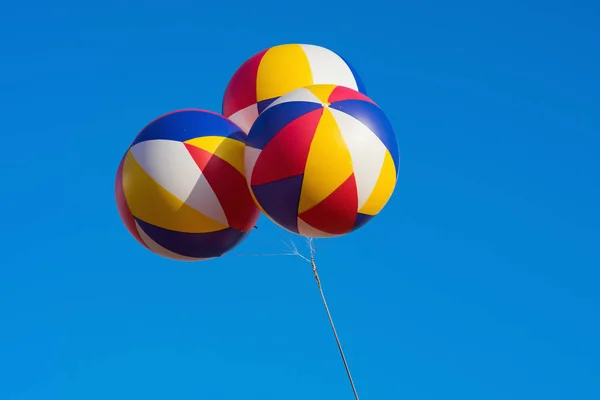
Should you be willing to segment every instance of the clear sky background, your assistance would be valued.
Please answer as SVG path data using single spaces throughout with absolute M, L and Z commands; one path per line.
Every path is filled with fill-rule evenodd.
M 0 19 L 1 183 L 0 400 L 206 399 L 349 400 L 352 396 L 309 266 L 297 258 L 240 256 L 249 253 L 278 253 L 291 236 L 262 217 L 257 231 L 225 258 L 203 263 L 176 263 L 151 254 L 131 238 L 120 221 L 114 201 L 113 182 L 119 159 L 139 129 L 157 116 L 179 108 L 198 107 L 220 112 L 222 94 L 232 73 L 248 57 L 268 46 L 284 43 L 312 43 L 332 48 L 350 61 L 361 76 L 372 98 L 385 110 L 397 130 L 402 158 L 396 193 L 380 216 L 350 236 L 320 242 L 317 255 L 324 286 L 362 400 L 600 399 L 600 161 L 600 52 L 600 6 L 595 1 L 463 1 L 420 0 L 416 2 L 352 1 L 106 1 L 36 1 L 3 3 Z

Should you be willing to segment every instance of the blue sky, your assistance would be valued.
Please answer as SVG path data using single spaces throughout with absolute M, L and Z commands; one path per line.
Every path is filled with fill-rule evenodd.
M 372 1 L 289 2 L 109 1 L 100 2 L 7 2 L 0 15 L 0 96 L 3 126 L 0 177 L 3 182 L 0 299 L 0 400 L 143 399 L 352 399 L 351 393 L 308 265 L 292 258 L 239 256 L 246 253 L 275 253 L 290 236 L 262 217 L 258 230 L 233 252 L 216 261 L 195 264 L 177 263 L 154 256 L 128 236 L 114 205 L 113 180 L 119 159 L 137 132 L 154 117 L 179 108 L 198 107 L 220 112 L 221 97 L 230 75 L 247 57 L 268 46 L 283 43 L 311 43 L 329 47 L 349 59 L 397 129 L 402 158 L 396 194 L 381 215 L 355 234 L 319 243 L 318 260 L 325 289 L 362 399 L 500 399 L 600 399 L 600 320 L 598 287 L 600 259 L 600 147 L 599 6 L 591 1 L 508 1 L 496 2 L 423 0 L 409 5 Z

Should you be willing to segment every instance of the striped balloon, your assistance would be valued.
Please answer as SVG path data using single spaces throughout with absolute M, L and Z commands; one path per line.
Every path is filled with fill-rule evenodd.
M 223 100 L 223 115 L 229 118 L 242 128 L 247 133 L 259 114 L 272 102 L 279 97 L 293 90 L 313 84 L 332 84 L 344 86 L 366 94 L 364 86 L 355 71 L 341 56 L 330 50 L 316 45 L 296 44 L 285 44 L 272 47 L 256 54 L 249 59 L 235 72 L 226 89 Z
M 203 110 L 182 110 L 164 115 L 146 126 L 132 143 L 118 167 L 115 188 L 118 211 L 129 232 L 143 245 L 159 255 L 176 260 L 198 260 L 219 257 L 239 244 L 252 229 L 260 213 L 249 193 L 243 173 L 243 161 L 246 136 L 235 124 L 222 116 Z
M 291 232 L 310 237 L 328 237 L 346 234 L 361 227 L 381 211 L 390 198 L 395 188 L 399 166 L 399 151 L 393 128 L 382 110 L 370 99 L 355 90 L 336 85 L 313 85 L 290 92 L 273 102 L 257 119 L 249 133 L 245 153 L 245 174 L 253 197 L 263 212 L 275 222 Z

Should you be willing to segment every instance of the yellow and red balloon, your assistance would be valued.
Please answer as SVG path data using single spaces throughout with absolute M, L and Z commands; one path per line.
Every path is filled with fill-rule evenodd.
M 357 91 L 342 86 L 330 85 L 313 85 L 290 92 L 277 99 L 259 116 L 249 132 L 245 152 L 245 174 L 254 199 L 264 213 L 279 225 L 292 232 L 309 237 L 326 237 L 347 234 L 362 226 L 381 211 L 394 191 L 399 167 L 399 151 L 393 128 L 383 111 L 370 99 Z
M 339 55 L 331 50 L 320 46 L 304 44 L 283 44 L 266 49 L 252 56 L 238 68 L 232 77 L 225 91 L 222 106 L 222 113 L 238 125 L 247 133 L 256 119 L 268 105 L 279 97 L 296 89 L 315 84 L 332 84 L 344 86 L 366 94 L 365 88 L 359 76 L 351 65 Z
M 180 260 L 199 260 L 219 257 L 239 244 L 252 229 L 260 213 L 252 199 L 245 182 L 243 161 L 246 136 L 234 123 L 219 115 L 207 111 L 191 109 L 173 112 L 158 118 L 144 128 L 129 147 L 118 168 L 115 185 L 115 192 L 119 213 L 128 230 L 143 246 L 164 257 Z

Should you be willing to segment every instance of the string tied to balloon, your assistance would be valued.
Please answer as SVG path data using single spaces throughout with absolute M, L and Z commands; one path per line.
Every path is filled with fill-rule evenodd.
M 350 384 L 355 398 L 355 400 L 360 400 L 351 374 L 350 369 L 341 344 L 330 310 L 327 303 L 315 260 L 316 249 L 313 238 L 308 237 L 307 240 L 308 247 L 310 252 L 308 258 L 300 253 L 292 242 L 292 248 L 293 254 L 301 258 L 305 261 L 311 264 L 314 277 L 316 281 L 321 297 L 324 306 L 329 320 L 343 364 Z
M 282 242 L 285 246 L 287 251 L 284 253 L 265 253 L 243 254 L 238 254 L 238 256 L 254 256 L 258 257 L 271 256 L 275 257 L 282 256 L 296 256 L 300 258 L 311 265 L 313 274 L 324 306 L 327 314 L 328 318 L 347 376 L 354 395 L 355 400 L 360 400 L 350 371 L 350 369 L 346 358 L 327 302 L 319 275 L 315 259 L 316 252 L 315 239 L 310 237 L 305 237 L 309 251 L 309 255 L 306 256 L 301 253 L 293 241 L 287 242 L 282 240 Z

